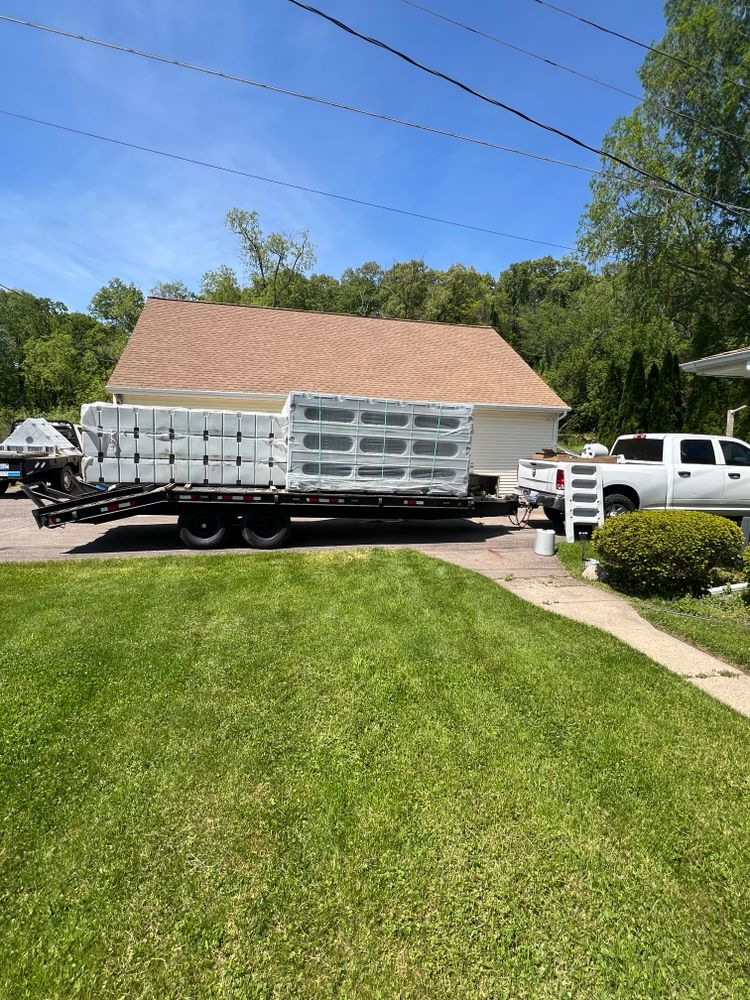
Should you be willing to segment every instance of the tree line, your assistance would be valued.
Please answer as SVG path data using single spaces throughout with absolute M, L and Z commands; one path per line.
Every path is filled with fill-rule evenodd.
M 578 254 L 558 260 L 550 256 L 517 262 L 495 276 L 459 262 L 441 271 L 420 260 L 396 261 L 386 268 L 373 260 L 348 268 L 338 277 L 316 271 L 315 249 L 309 233 L 265 233 L 257 212 L 234 207 L 224 220 L 238 241 L 239 267 L 224 265 L 204 273 L 196 289 L 165 276 L 150 292 L 167 297 L 452 323 L 491 324 L 574 409 L 565 430 L 610 444 L 617 432 L 686 428 L 694 432 L 722 432 L 727 408 L 750 403 L 750 382 L 679 376 L 679 362 L 750 344 L 750 106 L 741 87 L 750 61 L 750 14 L 730 0 L 666 0 L 666 32 L 658 47 L 676 57 L 668 60 L 650 51 L 639 70 L 644 98 L 632 113 L 615 121 L 603 145 L 617 157 L 641 164 L 650 181 L 604 157 L 581 222 Z M 142 290 L 116 277 L 94 295 L 87 314 L 68 312 L 62 304 L 20 293 L 0 292 L 0 419 L 26 412 L 71 413 L 80 402 L 99 394 L 145 302 Z M 750 437 L 750 409 L 738 417 L 737 433 Z M 670 178 L 691 194 L 669 187 Z

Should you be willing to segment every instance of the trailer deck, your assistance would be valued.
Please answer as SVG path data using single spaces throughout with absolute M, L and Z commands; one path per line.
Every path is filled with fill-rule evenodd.
M 71 497 L 43 484 L 32 486 L 22 484 L 23 491 L 34 503 L 33 515 L 39 528 L 54 528 L 73 523 L 98 524 L 144 514 L 176 517 L 181 538 L 187 546 L 197 548 L 214 548 L 223 545 L 231 527 L 240 526 L 245 541 L 255 548 L 275 548 L 283 546 L 291 535 L 291 518 L 343 518 L 411 520 L 428 520 L 506 516 L 516 513 L 518 502 L 515 497 L 451 497 L 428 495 L 344 493 L 293 493 L 276 490 L 183 485 L 122 484 L 103 489 L 82 484 L 82 495 Z

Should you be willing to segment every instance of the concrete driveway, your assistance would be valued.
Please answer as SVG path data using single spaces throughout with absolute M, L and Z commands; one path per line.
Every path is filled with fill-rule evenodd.
M 429 522 L 377 522 L 340 519 L 300 519 L 295 521 L 291 547 L 298 550 L 380 546 L 406 546 L 445 558 L 444 548 L 448 548 L 460 564 L 493 568 L 495 564 L 506 573 L 511 571 L 505 556 L 519 556 L 530 549 L 531 531 L 514 527 L 507 518 L 488 518 L 480 521 L 448 520 Z M 189 555 L 197 553 L 184 547 L 178 538 L 175 518 L 143 516 L 98 525 L 74 524 L 54 529 L 38 529 L 32 515 L 33 504 L 16 489 L 0 497 L 0 562 L 124 556 Z M 230 548 L 240 554 L 251 554 L 255 551 L 244 545 L 238 534 Z M 536 516 L 531 523 L 536 526 L 548 525 L 544 516 Z M 557 560 L 546 560 L 548 569 Z

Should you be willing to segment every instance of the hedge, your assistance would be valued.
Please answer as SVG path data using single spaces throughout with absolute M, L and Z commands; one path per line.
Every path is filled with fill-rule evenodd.
M 700 512 L 665 511 L 638 511 L 609 519 L 595 531 L 593 538 L 598 557 L 607 571 L 610 581 L 616 586 L 631 593 L 645 595 L 671 596 L 704 593 L 712 581 L 713 572 L 717 569 L 732 570 L 741 567 L 744 541 L 741 529 L 728 519 Z M 750 573 L 750 562 L 746 564 Z

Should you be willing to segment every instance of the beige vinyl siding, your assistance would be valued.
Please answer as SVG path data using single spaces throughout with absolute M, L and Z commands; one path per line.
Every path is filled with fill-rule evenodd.
M 472 445 L 472 470 L 475 474 L 500 476 L 504 486 L 511 479 L 515 482 L 518 459 L 528 457 L 541 448 L 552 446 L 556 437 L 559 414 L 556 413 L 483 407 L 476 409 Z
M 286 397 L 275 398 L 268 396 L 240 396 L 217 394 L 182 393 L 172 394 L 165 392 L 141 390 L 137 392 L 125 391 L 116 395 L 116 401 L 132 405 L 228 410 L 277 413 L 281 411 Z

